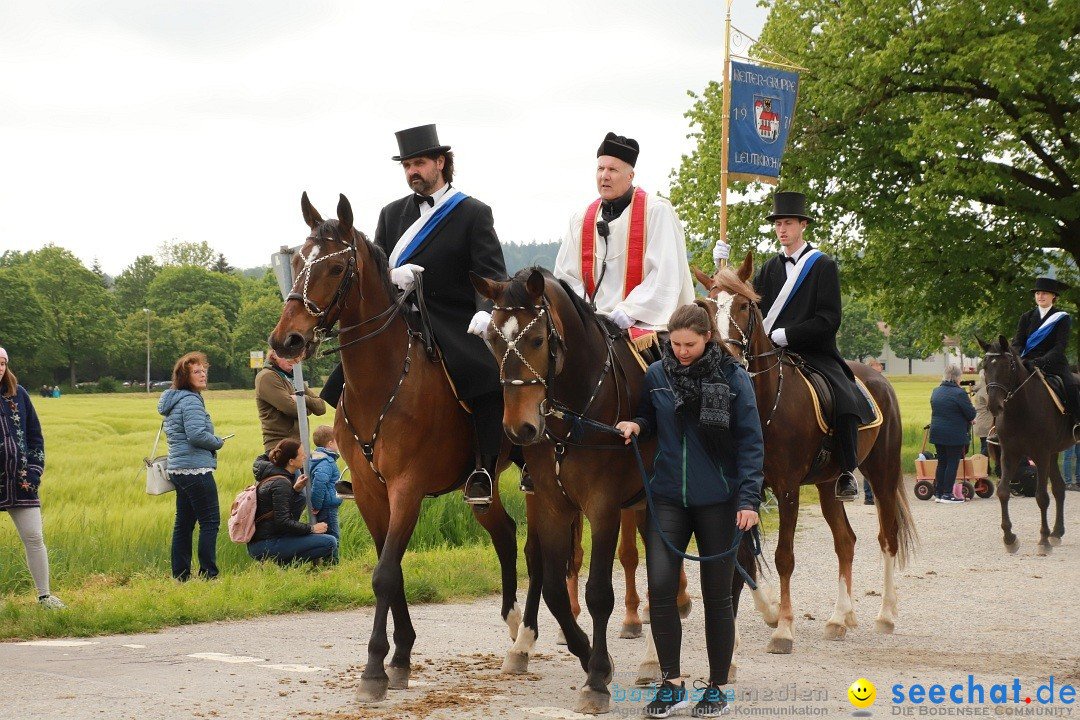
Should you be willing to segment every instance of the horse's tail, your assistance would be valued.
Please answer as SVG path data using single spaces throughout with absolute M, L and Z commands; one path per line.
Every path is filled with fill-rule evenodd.
M 919 539 L 908 500 L 903 476 L 901 472 L 895 487 L 897 537 L 896 556 L 898 569 L 904 569 L 908 561 L 913 558 L 918 546 Z

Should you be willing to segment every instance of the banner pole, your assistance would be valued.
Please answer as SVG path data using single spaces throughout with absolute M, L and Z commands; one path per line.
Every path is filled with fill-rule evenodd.
M 731 66 L 730 51 L 731 19 L 731 7 L 733 0 L 726 0 L 726 9 L 724 41 L 723 88 L 721 171 L 720 214 L 720 241 L 728 245 L 727 220 L 727 200 L 730 132 L 731 93 L 730 82 Z M 727 266 L 727 260 L 721 259 L 717 271 Z

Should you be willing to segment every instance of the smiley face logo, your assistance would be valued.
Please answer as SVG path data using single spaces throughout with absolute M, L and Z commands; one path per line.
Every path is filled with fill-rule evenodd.
M 851 685 L 848 689 L 848 697 L 853 706 L 857 708 L 864 709 L 873 704 L 876 698 L 876 689 L 874 685 L 864 678 L 860 678 Z

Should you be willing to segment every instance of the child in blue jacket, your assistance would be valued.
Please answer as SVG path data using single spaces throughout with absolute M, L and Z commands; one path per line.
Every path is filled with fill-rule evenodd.
M 631 435 L 658 436 L 658 450 L 650 482 L 656 515 L 647 517 L 644 535 L 653 637 L 663 677 L 654 699 L 645 709 L 646 717 L 665 717 L 690 703 L 680 668 L 681 625 L 675 596 L 681 559 L 664 544 L 661 532 L 684 553 L 693 534 L 701 557 L 719 554 L 731 549 L 737 528 L 748 532 L 757 523 L 763 476 L 764 443 L 752 383 L 746 371 L 720 344 L 712 312 L 704 300 L 677 308 L 668 322 L 669 340 L 662 343 L 662 359 L 648 367 L 636 416 L 617 425 L 629 443 Z M 735 637 L 731 592 L 734 557 L 700 563 L 705 622 L 705 637 L 710 669 L 708 685 L 691 713 L 697 717 L 717 717 L 725 712 L 729 694 L 721 689 L 727 684 Z
M 338 449 L 333 436 L 333 428 L 324 424 L 314 430 L 312 440 L 317 449 L 311 454 L 310 470 L 311 476 L 311 503 L 317 521 L 327 523 L 327 533 L 340 540 L 340 531 L 338 517 L 338 507 L 344 502 L 335 489 L 336 483 L 342 478 L 336 462 L 339 456 Z

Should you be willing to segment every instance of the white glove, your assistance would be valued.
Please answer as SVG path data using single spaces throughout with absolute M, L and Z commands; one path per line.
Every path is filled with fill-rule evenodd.
M 782 327 L 771 332 L 770 337 L 774 344 L 781 347 L 784 347 L 788 345 L 788 341 L 786 337 L 786 331 Z
M 619 308 L 615 308 L 609 315 L 610 319 L 621 329 L 627 329 L 634 325 L 636 321 Z
M 491 322 L 492 316 L 489 312 L 481 310 L 476 312 L 470 322 L 467 332 L 478 336 L 483 337 L 487 330 Z
M 715 266 L 719 267 L 721 261 L 729 259 L 730 251 L 730 245 L 718 239 L 715 244 L 712 252 Z
M 401 291 L 406 292 L 410 290 L 415 283 L 415 274 L 424 272 L 424 267 L 413 264 L 406 264 L 390 270 L 390 276 L 391 280 Z

